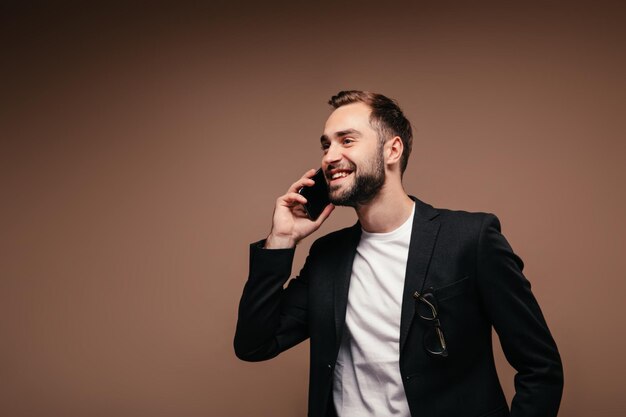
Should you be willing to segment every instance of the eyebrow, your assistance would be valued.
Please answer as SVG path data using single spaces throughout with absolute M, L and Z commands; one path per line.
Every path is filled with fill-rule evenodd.
M 354 129 L 347 129 L 345 130 L 339 131 L 334 134 L 335 137 L 343 137 L 349 135 L 360 136 L 361 134 L 358 130 Z M 329 137 L 325 134 L 320 137 L 320 142 L 323 143 L 327 141 L 329 141 Z

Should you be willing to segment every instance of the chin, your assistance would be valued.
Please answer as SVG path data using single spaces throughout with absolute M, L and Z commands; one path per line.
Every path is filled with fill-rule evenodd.
M 349 192 L 342 193 L 329 193 L 329 199 L 332 204 L 336 206 L 355 207 L 357 206 L 351 197 Z
M 347 187 L 347 188 L 343 187 L 340 185 L 330 189 L 329 192 L 329 197 L 332 201 L 333 199 L 337 200 L 341 200 L 344 199 L 351 194 L 351 188 Z

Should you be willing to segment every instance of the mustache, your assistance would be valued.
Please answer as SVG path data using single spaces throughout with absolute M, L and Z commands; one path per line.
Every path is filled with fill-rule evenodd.
M 328 165 L 328 166 L 325 172 L 327 178 L 331 178 L 331 171 L 339 169 L 340 170 L 347 170 L 354 171 L 356 170 L 356 166 L 355 164 L 351 162 L 347 162 L 346 164 L 338 165 Z

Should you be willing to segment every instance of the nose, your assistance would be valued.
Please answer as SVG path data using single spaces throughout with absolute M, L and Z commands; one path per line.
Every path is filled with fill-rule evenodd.
M 325 167 L 329 165 L 337 162 L 341 160 L 342 156 L 340 147 L 332 142 L 327 149 L 322 159 L 322 165 Z

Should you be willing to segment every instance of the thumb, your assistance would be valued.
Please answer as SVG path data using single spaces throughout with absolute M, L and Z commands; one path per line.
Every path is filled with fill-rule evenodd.
M 330 215 L 335 208 L 336 207 L 332 204 L 328 204 L 316 220 L 315 223 L 317 227 L 321 226 L 321 225 Z

